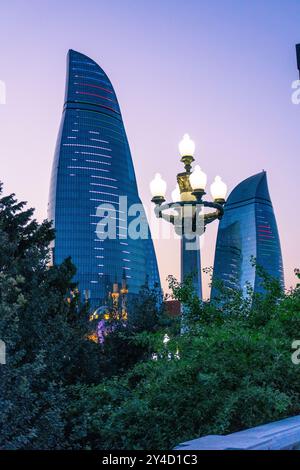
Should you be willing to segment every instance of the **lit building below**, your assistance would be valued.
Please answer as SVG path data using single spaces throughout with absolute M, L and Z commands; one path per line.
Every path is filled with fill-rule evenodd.
M 110 332 L 114 330 L 118 322 L 125 324 L 128 318 L 127 303 L 127 298 L 129 291 L 127 284 L 125 271 L 123 271 L 121 282 L 119 284 L 117 277 L 109 290 L 108 289 L 106 304 L 99 307 L 90 315 L 90 321 L 94 321 L 97 325 L 95 332 L 90 335 L 90 339 L 99 343 L 103 343 L 106 335 Z

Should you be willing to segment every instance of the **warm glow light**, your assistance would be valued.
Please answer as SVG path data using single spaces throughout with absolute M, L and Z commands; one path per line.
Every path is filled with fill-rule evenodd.
M 164 181 L 159 173 L 156 173 L 155 177 L 154 178 L 151 182 L 150 185 L 150 190 L 153 198 L 154 197 L 164 197 L 166 193 L 166 188 L 167 186 L 165 181 Z
M 193 156 L 195 151 L 195 144 L 193 140 L 191 139 L 190 138 L 188 134 L 184 134 L 183 138 L 179 143 L 179 150 L 181 157 L 188 156 Z
M 179 202 L 181 199 L 180 191 L 179 189 L 179 185 L 177 184 L 175 189 L 172 191 L 171 195 L 173 202 Z
M 215 179 L 216 180 L 212 183 L 210 188 L 212 196 L 214 200 L 225 200 L 226 198 L 227 190 L 227 186 L 222 180 L 220 176 L 216 176 Z
M 92 333 L 88 335 L 87 334 L 87 338 L 91 341 L 96 342 L 94 343 L 98 343 L 98 337 L 96 333 Z
M 191 174 L 189 178 L 191 186 L 193 190 L 205 190 L 206 185 L 207 181 L 207 176 L 201 169 L 199 165 L 196 165 L 193 172 Z

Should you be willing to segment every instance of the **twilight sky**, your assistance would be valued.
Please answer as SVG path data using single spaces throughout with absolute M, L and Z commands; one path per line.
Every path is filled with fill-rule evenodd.
M 287 288 L 294 283 L 293 269 L 300 266 L 299 238 L 300 234 L 299 202 L 300 106 L 291 103 L 292 82 L 298 79 L 294 46 L 300 39 L 300 0 L 86 0 L 0 0 L 0 80 L 6 82 L 6 105 L 0 105 L 0 145 L 1 175 L 5 192 L 14 192 L 35 208 L 39 221 L 46 217 L 49 182 L 54 149 L 63 105 L 67 51 L 71 48 L 88 55 L 103 67 L 112 82 L 118 97 L 132 153 L 141 199 L 151 211 L 149 182 L 159 170 L 168 184 L 168 195 L 174 189 L 176 173 L 181 169 L 176 145 L 186 131 L 196 142 L 196 160 L 208 175 L 209 185 L 216 174 L 220 174 L 231 190 L 241 180 L 264 169 L 268 175 L 269 186 L 281 239 Z M 177 240 L 155 242 L 162 282 L 170 272 L 179 276 L 179 245 Z M 217 222 L 207 228 L 202 250 L 203 266 L 211 266 L 213 261 Z

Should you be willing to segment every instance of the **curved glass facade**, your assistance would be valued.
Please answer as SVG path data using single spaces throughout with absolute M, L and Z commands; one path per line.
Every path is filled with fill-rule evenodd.
M 151 236 L 147 225 L 147 238 L 133 239 L 128 236 L 127 227 L 131 220 L 119 198 L 123 196 L 127 196 L 127 207 L 140 202 L 131 155 L 117 98 L 111 83 L 104 71 L 90 58 L 80 53 L 70 50 L 68 54 L 67 81 L 64 108 L 54 159 L 50 191 L 48 218 L 54 221 L 56 237 L 53 253 L 53 262 L 60 263 L 69 255 L 77 267 L 76 279 L 79 283 L 79 291 L 88 293 L 93 305 L 100 305 L 115 279 L 120 279 L 125 270 L 130 294 L 137 294 L 147 278 L 150 286 L 160 285 L 157 263 Z M 107 216 L 112 206 L 116 209 L 112 217 L 116 220 L 117 235 L 115 239 L 102 239 L 98 236 L 101 229 L 101 219 L 97 214 L 97 207 L 107 207 Z
M 223 281 L 227 287 L 242 289 L 246 294 L 246 284 L 250 283 L 255 292 L 262 292 L 261 280 L 251 262 L 251 256 L 255 257 L 257 264 L 261 266 L 271 275 L 279 280 L 284 287 L 283 266 L 279 236 L 275 217 L 268 189 L 266 172 L 262 172 L 241 182 L 231 193 L 225 205 L 225 212 L 219 226 L 215 257 L 213 279 L 218 279 Z M 212 288 L 211 298 L 217 295 L 216 288 Z

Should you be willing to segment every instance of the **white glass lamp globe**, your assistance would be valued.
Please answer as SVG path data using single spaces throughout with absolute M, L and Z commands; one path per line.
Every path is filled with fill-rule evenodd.
M 193 140 L 191 139 L 190 138 L 188 134 L 184 134 L 183 138 L 179 143 L 179 152 L 181 156 L 181 157 L 188 156 L 194 156 L 195 150 L 195 144 Z
M 194 191 L 197 190 L 202 190 L 204 191 L 206 186 L 207 180 L 207 176 L 201 169 L 199 165 L 196 165 L 193 172 L 191 174 L 189 178 L 191 186 Z
M 151 190 L 152 197 L 165 197 L 166 192 L 166 188 L 167 186 L 165 181 L 164 181 L 159 173 L 156 173 L 154 179 L 151 181 L 150 186 L 150 192 Z
M 226 198 L 227 190 L 227 186 L 222 180 L 220 176 L 216 176 L 215 179 L 216 180 L 212 183 L 210 188 L 212 196 L 214 200 L 225 200 Z
M 181 197 L 179 187 L 179 185 L 177 184 L 175 189 L 172 191 L 171 195 L 173 202 L 177 202 L 181 201 Z

